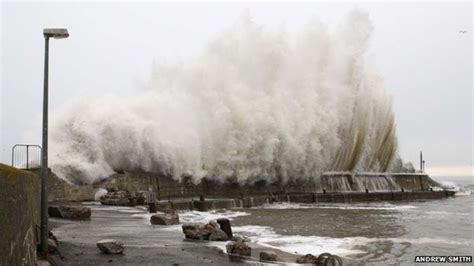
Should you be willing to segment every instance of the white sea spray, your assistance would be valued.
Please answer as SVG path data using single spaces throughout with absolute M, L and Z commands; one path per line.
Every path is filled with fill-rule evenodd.
M 114 169 L 139 170 L 157 172 L 179 179 L 184 175 L 190 175 L 196 183 L 203 177 L 220 180 L 232 178 L 242 183 L 262 179 L 271 181 L 316 178 L 324 171 L 371 171 L 384 172 L 389 168 L 396 155 L 397 142 L 391 100 L 384 90 L 382 81 L 370 68 L 366 60 L 369 39 L 373 28 L 367 14 L 359 10 L 352 10 L 336 29 L 319 22 L 310 23 L 297 35 L 290 35 L 283 31 L 275 31 L 256 24 L 250 17 L 246 16 L 214 38 L 199 57 L 180 64 L 159 65 L 153 72 L 152 78 L 144 90 L 137 90 L 133 97 L 123 98 L 106 96 L 93 99 L 76 99 L 54 114 L 51 129 L 51 167 L 61 177 L 77 183 L 91 183 L 114 173 Z

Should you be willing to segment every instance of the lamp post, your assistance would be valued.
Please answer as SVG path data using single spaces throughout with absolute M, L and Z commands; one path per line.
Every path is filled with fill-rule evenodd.
M 44 66 L 43 111 L 42 138 L 41 185 L 41 225 L 40 229 L 41 245 L 40 247 L 42 252 L 47 252 L 48 248 L 48 192 L 47 188 L 48 182 L 47 183 L 48 173 L 48 82 L 49 60 L 49 39 L 51 38 L 60 39 L 69 37 L 67 29 L 50 29 L 43 29 L 43 33 L 45 40 L 45 51 Z
M 420 171 L 422 174 L 423 170 L 423 155 L 421 150 L 420 152 Z

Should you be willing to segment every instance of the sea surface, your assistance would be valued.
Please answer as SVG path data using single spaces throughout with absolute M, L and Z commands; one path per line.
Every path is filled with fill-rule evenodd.
M 454 197 L 444 199 L 396 202 L 385 202 L 352 204 L 304 204 L 282 203 L 242 210 L 247 214 L 235 217 L 232 222 L 235 227 L 234 231 L 247 236 L 253 241 L 263 245 L 274 247 L 285 251 L 303 254 L 329 252 L 375 265 L 400 264 L 413 264 L 415 256 L 423 255 L 474 255 L 474 197 L 471 193 L 474 188 L 474 177 L 449 178 L 435 177 L 436 180 L 460 190 Z

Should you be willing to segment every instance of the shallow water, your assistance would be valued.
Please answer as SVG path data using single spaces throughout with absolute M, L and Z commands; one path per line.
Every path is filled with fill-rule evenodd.
M 286 203 L 270 205 L 244 210 L 251 215 L 237 217 L 233 222 L 236 231 L 248 236 L 254 241 L 264 245 L 276 247 L 290 252 L 318 254 L 322 252 L 329 252 L 361 260 L 370 264 L 412 264 L 416 255 L 474 255 L 474 197 L 469 194 L 441 200 L 394 202 L 384 202 L 361 204 L 296 204 Z M 470 192 L 474 187 L 468 183 L 473 179 L 468 179 L 464 186 Z

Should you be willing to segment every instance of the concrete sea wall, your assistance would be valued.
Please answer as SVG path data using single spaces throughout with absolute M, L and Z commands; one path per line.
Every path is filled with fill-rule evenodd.
M 100 187 L 109 190 L 126 190 L 130 192 L 145 191 L 151 189 L 156 192 L 159 199 L 163 200 L 172 199 L 175 203 L 179 199 L 187 199 L 184 204 L 187 209 L 207 209 L 209 204 L 218 208 L 255 206 L 258 202 L 265 203 L 271 193 L 280 201 L 303 202 L 349 202 L 379 200 L 380 201 L 441 198 L 452 194 L 432 192 L 429 188 L 440 186 L 427 175 L 419 173 L 360 173 L 356 174 L 346 173 L 326 173 L 320 178 L 313 181 L 300 181 L 283 184 L 277 183 L 268 183 L 263 180 L 250 184 L 241 185 L 235 182 L 220 183 L 204 179 L 198 184 L 192 183 L 190 179 L 185 178 L 179 182 L 169 177 L 153 173 L 121 171 L 91 186 L 79 186 L 67 183 L 50 172 L 49 183 L 49 201 L 87 201 L 94 200 L 94 194 Z M 208 199 L 220 199 L 207 203 L 200 203 L 196 201 L 201 195 Z
M 250 184 L 246 184 L 242 185 L 235 182 L 231 182 L 221 183 L 210 180 L 203 179 L 201 183 L 197 184 L 193 184 L 190 179 L 185 178 L 180 182 L 176 181 L 171 178 L 150 173 L 142 173 L 124 172 L 114 175 L 107 179 L 94 185 L 97 187 L 103 187 L 109 190 L 148 191 L 149 188 L 158 193 L 161 199 L 172 198 L 185 198 L 203 196 L 212 197 L 240 198 L 250 196 L 256 196 L 272 194 L 289 194 L 322 193 L 326 192 L 339 193 L 353 193 L 366 192 L 366 190 L 371 193 L 380 192 L 418 192 L 429 191 L 431 187 L 440 186 L 427 175 L 419 173 L 394 173 L 390 174 L 384 173 L 362 173 L 358 174 L 342 173 L 329 173 L 325 174 L 318 179 L 310 181 L 293 181 L 285 184 L 275 183 L 268 183 L 263 180 Z
M 264 195 L 258 196 L 250 196 L 241 198 L 229 199 L 215 199 L 217 198 L 206 199 L 203 201 L 191 199 L 174 199 L 173 204 L 177 209 L 186 210 L 191 210 L 206 211 L 215 209 L 246 208 L 256 207 L 265 204 L 273 202 L 304 203 L 349 203 L 362 202 L 385 201 L 419 200 L 422 199 L 439 199 L 453 196 L 455 192 L 447 191 L 429 191 L 407 192 L 400 192 L 384 192 L 362 193 L 357 192 L 351 193 L 303 193 L 280 195 L 273 195 L 273 197 Z M 158 209 L 166 209 L 169 203 L 165 200 L 158 203 Z
M 179 182 L 166 177 L 149 173 L 137 173 L 121 172 L 95 185 L 99 187 L 104 187 L 110 190 L 146 191 L 150 188 L 157 193 L 160 200 L 158 208 L 165 209 L 170 199 L 177 209 L 191 209 L 203 211 L 226 208 L 247 208 L 273 202 L 310 203 L 341 203 L 383 201 L 417 200 L 424 199 L 438 199 L 453 196 L 455 192 L 431 190 L 439 185 L 426 174 L 416 173 L 409 174 L 403 173 L 394 174 L 378 173 L 361 173 L 357 174 L 341 173 L 328 173 L 313 182 L 307 181 L 291 182 L 284 185 L 276 183 L 269 184 L 264 181 L 242 185 L 230 182 L 221 183 L 205 180 L 198 184 L 194 184 L 186 179 Z
M 37 258 L 36 255 L 38 236 L 37 227 L 39 223 L 40 181 L 37 175 L 1 164 L 0 165 L 0 234 L 1 238 L 0 243 L 0 266 L 21 265 L 36 265 Z

